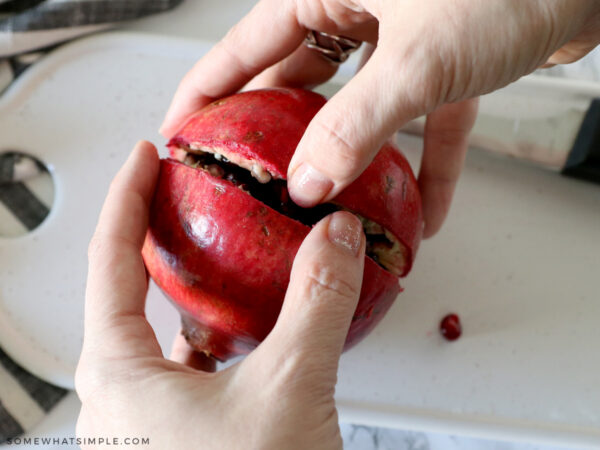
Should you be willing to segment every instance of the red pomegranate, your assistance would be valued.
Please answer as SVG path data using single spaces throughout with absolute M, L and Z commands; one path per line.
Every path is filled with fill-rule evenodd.
M 379 322 L 401 290 L 398 279 L 409 272 L 421 238 L 422 222 L 420 194 L 409 164 L 398 150 L 387 143 L 363 174 L 331 202 L 307 210 L 295 205 L 289 198 L 286 183 L 286 172 L 293 153 L 308 124 L 326 100 L 316 93 L 297 89 L 267 89 L 241 93 L 216 101 L 197 112 L 168 143 L 172 158 L 161 161 L 159 178 L 150 213 L 149 228 L 142 253 L 149 274 L 180 311 L 184 334 L 192 347 L 221 360 L 249 352 L 265 338 L 275 324 L 286 292 L 293 260 L 300 245 L 312 225 L 330 212 L 343 209 L 357 214 L 363 223 L 367 239 L 367 252 L 361 296 L 346 339 L 346 349 L 359 341 Z

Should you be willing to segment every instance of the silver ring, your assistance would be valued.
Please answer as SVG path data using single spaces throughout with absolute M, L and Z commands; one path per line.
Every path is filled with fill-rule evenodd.
M 309 48 L 317 51 L 329 61 L 335 64 L 340 64 L 347 60 L 350 54 L 355 51 L 361 46 L 362 42 L 345 37 L 330 34 L 313 30 L 309 30 L 305 39 L 305 45 Z

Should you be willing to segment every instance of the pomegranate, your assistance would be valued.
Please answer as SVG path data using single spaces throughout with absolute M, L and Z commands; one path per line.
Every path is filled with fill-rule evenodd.
M 422 226 L 421 201 L 414 175 L 402 154 L 389 143 L 384 146 L 364 173 L 331 202 L 308 209 L 300 208 L 289 199 L 286 183 L 286 172 L 293 153 L 308 124 L 326 100 L 316 93 L 298 89 L 267 89 L 241 93 L 216 101 L 197 112 L 168 143 L 171 158 L 161 160 L 160 173 L 150 212 L 149 227 L 142 254 L 149 274 L 181 312 L 183 333 L 192 347 L 222 361 L 236 355 L 248 353 L 265 338 L 276 322 L 285 294 L 295 254 L 311 226 L 330 212 L 343 209 L 356 213 L 362 222 L 367 239 L 367 252 L 361 296 L 346 339 L 346 349 L 358 342 L 379 322 L 401 290 L 398 279 L 409 272 L 421 238 Z

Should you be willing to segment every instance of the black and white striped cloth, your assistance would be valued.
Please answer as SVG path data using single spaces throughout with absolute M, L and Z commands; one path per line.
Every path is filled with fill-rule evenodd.
M 0 94 L 32 63 L 59 44 L 77 37 L 109 28 L 119 23 L 168 10 L 180 4 L 183 0 L 0 0 Z M 29 373 L 10 359 L 3 349 L 0 341 L 0 443 L 26 432 L 35 425 L 66 395 L 67 391 L 47 383 Z M 33 159 L 9 149 L 0 148 L 0 235 L 4 225 L 17 224 L 26 231 L 36 228 L 47 216 L 50 206 L 37 196 L 28 184 L 36 177 L 49 176 L 42 164 Z
M 8 237 L 21 235 L 38 227 L 47 216 L 52 205 L 50 200 L 53 196 L 53 188 L 51 178 L 46 168 L 37 160 L 24 154 L 10 151 L 1 151 L 0 156 L 0 236 Z M 45 194 L 43 198 L 30 187 L 29 181 L 42 181 L 41 186 Z M 0 392 L 0 402 L 2 397 Z
M 68 391 L 47 383 L 32 375 L 12 361 L 0 347 L 0 443 L 22 434 L 34 426 L 66 395 Z
M 127 21 L 168 10 L 180 4 L 183 0 L 0 0 L 0 92 L 27 66 L 41 55 L 38 50 L 46 50 L 56 45 L 80 36 L 109 28 L 120 22 Z

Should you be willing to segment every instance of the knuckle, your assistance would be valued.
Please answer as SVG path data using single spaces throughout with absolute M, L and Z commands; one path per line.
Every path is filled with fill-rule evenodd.
M 258 67 L 246 60 L 243 56 L 244 52 L 240 51 L 240 43 L 243 43 L 245 40 L 243 27 L 238 23 L 231 28 L 220 42 L 217 44 L 230 61 L 232 64 L 232 69 L 237 71 L 246 77 L 251 77 L 259 71 Z
M 365 158 L 365 151 L 357 144 L 358 140 L 354 138 L 353 133 L 348 130 L 348 125 L 338 120 L 335 119 L 331 120 L 318 120 L 314 123 L 317 133 L 316 142 L 325 143 L 325 147 L 330 146 L 332 147 L 325 153 L 325 157 L 330 160 L 326 166 L 331 167 L 335 167 L 337 171 L 347 176 L 359 170 L 363 167 Z M 323 144 L 318 147 L 323 149 Z
M 400 40 L 394 39 L 389 36 L 391 30 L 386 31 L 387 39 L 381 44 L 386 54 L 395 55 L 391 61 L 394 70 L 386 72 L 388 76 L 386 84 L 392 86 L 393 97 L 398 98 L 402 105 L 402 109 L 410 115 L 415 117 L 434 110 L 437 106 L 447 101 L 449 96 L 458 94 L 450 91 L 455 88 L 455 74 L 459 58 L 449 39 L 444 35 L 443 39 L 437 34 L 426 31 L 429 24 L 414 24 L 414 32 L 409 36 Z M 455 28 L 450 24 L 448 28 L 448 34 L 455 37 Z
M 466 150 L 469 131 L 461 129 L 446 129 L 444 130 L 439 130 L 435 137 L 436 145 L 440 151 L 453 155 L 458 153 L 460 156 Z
M 351 282 L 345 280 L 334 270 L 330 267 L 325 265 L 317 264 L 312 267 L 308 272 L 306 277 L 307 283 L 307 290 L 311 299 L 320 299 L 330 297 L 335 297 L 343 299 L 352 300 L 357 299 L 360 293 L 358 287 Z
M 91 260 L 102 255 L 106 253 L 106 249 L 107 245 L 105 238 L 97 233 L 95 233 L 92 237 L 89 243 L 88 248 L 88 260 Z
M 432 111 L 440 104 L 444 102 L 448 97 L 450 87 L 454 86 L 453 81 L 453 70 L 446 67 L 449 63 L 444 62 L 449 58 L 442 57 L 442 52 L 439 48 L 435 47 L 427 51 L 428 57 L 426 58 L 422 55 L 414 55 L 411 59 L 407 59 L 407 66 L 412 67 L 412 73 L 405 85 L 405 97 L 410 109 L 416 114 L 420 114 Z
M 88 261 L 105 262 L 114 261 L 117 257 L 123 253 L 125 246 L 130 245 L 128 240 L 124 239 L 97 231 L 92 237 L 88 246 Z
M 88 261 L 102 262 L 106 264 L 117 260 L 128 253 L 133 248 L 135 252 L 139 251 L 138 244 L 133 240 L 127 237 L 117 235 L 113 233 L 101 231 L 97 230 L 91 239 L 88 245 Z
M 458 165 L 450 170 L 447 167 L 435 168 L 424 171 L 420 174 L 419 181 L 422 187 L 422 190 L 426 191 L 425 196 L 430 192 L 435 192 L 435 197 L 441 200 L 445 201 L 448 194 L 451 196 L 455 185 L 460 175 L 462 167 Z

